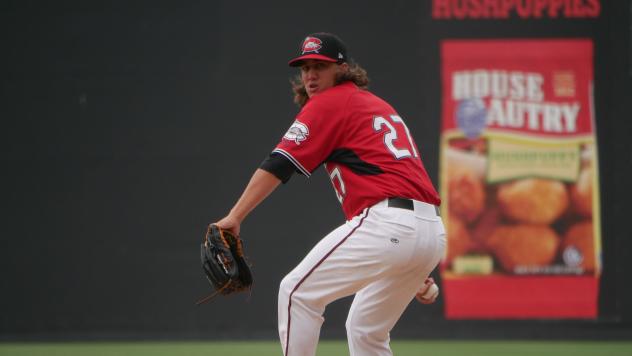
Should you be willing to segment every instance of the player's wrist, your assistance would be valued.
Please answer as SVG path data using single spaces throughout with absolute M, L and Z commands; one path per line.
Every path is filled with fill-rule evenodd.
M 245 218 L 246 214 L 240 212 L 234 208 L 229 212 L 229 213 L 227 217 L 234 223 L 237 224 L 241 224 L 242 222 Z

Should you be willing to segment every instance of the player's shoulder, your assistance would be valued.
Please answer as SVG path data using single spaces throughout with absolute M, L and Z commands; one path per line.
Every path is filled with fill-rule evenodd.
M 356 85 L 351 82 L 345 82 L 326 90 L 310 98 L 301 111 L 324 111 L 328 112 L 340 110 L 346 105 L 352 95 L 360 90 Z
M 384 99 L 368 90 L 360 89 L 351 95 L 348 103 L 348 107 L 352 109 L 362 108 L 363 107 L 369 110 L 373 110 L 384 113 L 389 112 L 395 113 L 395 109 Z
M 345 102 L 348 98 L 361 91 L 353 82 L 346 81 L 331 88 L 314 97 L 315 101 L 324 101 L 331 102 L 329 101 L 341 102 Z
M 324 94 L 335 95 L 351 95 L 356 92 L 360 90 L 356 84 L 351 81 L 345 81 L 341 83 L 337 85 L 322 93 Z

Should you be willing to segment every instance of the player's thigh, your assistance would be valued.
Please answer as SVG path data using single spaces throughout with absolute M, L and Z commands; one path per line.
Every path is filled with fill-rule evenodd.
M 337 228 L 320 241 L 292 271 L 284 278 L 281 288 L 290 291 L 295 296 L 301 296 L 312 299 L 318 299 L 324 303 L 355 293 L 373 280 L 385 270 L 382 248 L 376 248 L 375 243 L 386 244 L 385 239 L 376 232 L 376 222 L 371 220 L 371 215 L 363 213 L 359 219 L 355 219 Z
M 404 264 L 393 265 L 390 271 L 366 286 L 356 294 L 347 321 L 347 325 L 353 327 L 359 325 L 374 325 L 382 331 L 392 328 L 431 272 L 437 265 L 443 255 L 445 248 L 445 231 L 441 221 L 433 221 L 421 219 L 417 219 L 418 241 L 410 259 Z

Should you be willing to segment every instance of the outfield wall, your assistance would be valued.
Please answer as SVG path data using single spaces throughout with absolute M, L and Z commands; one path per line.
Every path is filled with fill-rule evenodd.
M 207 338 L 276 338 L 276 294 L 281 279 L 323 235 L 342 222 L 343 217 L 327 176 L 320 170 L 309 179 L 296 176 L 259 207 L 241 227 L 256 278 L 252 295 L 218 300 L 197 308 L 193 302 L 209 291 L 198 262 L 198 245 L 207 223 L 222 217 L 236 200 L 251 174 L 283 135 L 296 113 L 287 79 L 295 74 L 286 64 L 307 32 L 334 31 L 348 43 L 352 55 L 369 73 L 372 91 L 390 101 L 406 119 L 432 180 L 438 184 L 441 111 L 440 42 L 449 39 L 589 39 L 594 45 L 594 104 L 600 175 L 602 262 L 597 317 L 588 319 L 484 320 L 445 320 L 443 299 L 431 306 L 411 305 L 394 331 L 396 337 L 427 338 L 631 338 L 632 332 L 632 293 L 628 273 L 632 271 L 629 214 L 631 170 L 632 54 L 631 1 L 585 0 L 555 5 L 536 1 L 518 1 L 522 8 L 479 7 L 481 2 L 439 1 L 350 2 L 322 1 L 317 4 L 221 1 L 93 3 L 65 1 L 53 4 L 45 1 L 11 2 L 0 4 L 2 35 L 2 156 L 1 293 L 0 339 Z M 333 304 L 326 313 L 322 337 L 342 337 L 348 299 Z

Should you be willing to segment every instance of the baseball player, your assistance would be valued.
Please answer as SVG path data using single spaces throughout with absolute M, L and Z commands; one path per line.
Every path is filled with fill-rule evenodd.
M 443 255 L 446 243 L 444 226 L 438 213 L 439 197 L 422 163 L 418 149 L 402 117 L 386 102 L 367 90 L 368 79 L 366 73 L 360 66 L 349 59 L 345 45 L 337 36 L 327 33 L 315 33 L 306 37 L 302 43 L 299 55 L 288 62 L 290 66 L 299 68 L 300 73 L 294 84 L 295 101 L 302 107 L 295 120 L 274 150 L 255 172 L 239 200 L 227 216 L 217 222 L 219 226 L 239 234 L 240 225 L 244 218 L 281 183 L 286 183 L 295 172 L 308 177 L 321 165 L 326 169 L 347 221 L 324 237 L 281 282 L 278 300 L 278 319 L 279 333 L 284 355 L 315 355 L 325 307 L 335 300 L 355 294 L 346 323 L 350 355 L 391 355 L 389 334 L 407 306 L 415 296 L 423 303 L 432 303 L 437 295 L 425 300 L 424 294 L 434 282 L 428 277 Z

